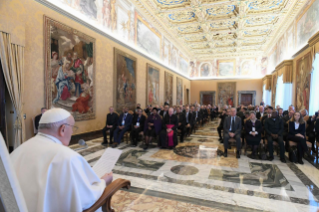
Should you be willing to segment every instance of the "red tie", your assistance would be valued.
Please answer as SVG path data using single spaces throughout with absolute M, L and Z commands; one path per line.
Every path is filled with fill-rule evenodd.
M 268 114 L 269 118 L 271 117 L 269 113 L 269 116 Z

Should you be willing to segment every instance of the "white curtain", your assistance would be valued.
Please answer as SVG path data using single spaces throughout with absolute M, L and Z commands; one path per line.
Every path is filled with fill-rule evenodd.
M 266 106 L 267 105 L 271 105 L 271 91 L 267 90 L 266 89 L 266 85 L 263 85 L 263 100 Z
M 310 96 L 309 109 L 309 115 L 314 115 L 319 109 L 319 85 L 318 81 L 319 77 L 319 53 L 317 53 L 315 59 L 315 60 L 312 65 L 313 66 L 313 70 L 311 74 Z
M 292 96 L 292 84 L 290 83 L 283 83 L 283 75 L 282 75 L 277 78 L 276 97 L 275 102 L 276 106 L 278 105 L 285 110 L 287 110 L 289 106 L 290 104 L 291 106 Z
M 15 129 L 14 148 L 16 148 L 25 141 L 25 129 L 23 117 L 23 106 L 22 102 L 23 102 L 22 98 L 23 88 L 23 79 L 24 57 L 24 47 L 16 45 L 11 43 L 11 38 L 10 34 L 4 32 L 0 32 L 0 57 L 4 76 L 9 94 L 16 111 L 17 115 L 14 128 Z

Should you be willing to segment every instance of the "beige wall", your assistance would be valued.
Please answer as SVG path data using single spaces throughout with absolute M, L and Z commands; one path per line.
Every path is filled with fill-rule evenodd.
M 137 100 L 144 108 L 146 99 L 145 93 L 146 85 L 146 62 L 154 66 L 160 68 L 160 90 L 161 102 L 164 102 L 164 72 L 166 69 L 133 52 L 93 31 L 38 3 L 33 0 L 0 0 L 0 30 L 7 32 L 12 34 L 12 42 L 25 46 L 24 95 L 24 112 L 28 118 L 25 120 L 26 128 L 26 139 L 31 138 L 33 130 L 31 118 L 38 114 L 45 101 L 44 84 L 44 64 L 43 15 L 45 15 L 74 28 L 96 39 L 96 75 L 95 79 L 96 91 L 96 119 L 87 121 L 76 122 L 79 129 L 76 134 L 103 129 L 105 122 L 105 118 L 108 111 L 108 107 L 113 104 L 113 53 L 114 47 L 126 52 L 137 58 Z M 184 94 L 186 89 L 190 87 L 190 81 L 180 76 L 183 80 Z M 172 72 L 174 76 L 173 101 L 176 101 L 176 74 Z
M 200 102 L 200 92 L 203 91 L 215 91 L 215 102 L 217 105 L 217 100 L 218 96 L 217 91 L 217 83 L 222 82 L 236 82 L 236 100 L 235 105 L 238 105 L 238 97 L 237 92 L 240 91 L 256 91 L 256 104 L 260 103 L 262 99 L 262 79 L 254 79 L 252 80 L 197 80 L 191 81 L 191 103 L 194 103 L 195 101 Z

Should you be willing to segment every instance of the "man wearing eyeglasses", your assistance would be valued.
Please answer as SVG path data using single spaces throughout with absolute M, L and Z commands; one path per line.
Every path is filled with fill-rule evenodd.
M 77 128 L 73 117 L 68 111 L 58 108 L 47 110 L 42 116 L 39 123 L 39 130 L 38 134 L 21 145 L 11 153 L 10 158 L 18 180 L 29 211 L 37 212 L 44 211 L 82 211 L 89 208 L 99 199 L 107 185 L 111 183 L 113 178 L 112 173 L 107 173 L 100 179 L 82 156 L 68 147 L 72 134 Z

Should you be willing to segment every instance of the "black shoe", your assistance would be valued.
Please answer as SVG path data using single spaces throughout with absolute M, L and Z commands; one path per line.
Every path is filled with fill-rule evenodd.
M 285 158 L 283 158 L 279 160 L 283 163 L 287 163 L 286 162 Z
M 226 157 L 227 157 L 227 152 L 224 152 L 223 156 Z
M 119 144 L 115 143 L 112 145 L 112 148 L 116 148 L 118 145 Z
M 109 144 L 108 143 L 108 142 L 109 141 L 105 140 L 100 144 L 105 145 Z
M 268 160 L 271 161 L 275 160 L 274 159 L 274 157 L 273 156 L 269 156 Z
M 236 154 L 236 158 L 239 159 L 240 157 L 239 151 L 237 151 Z
M 316 158 L 309 153 L 311 152 L 305 152 L 305 155 L 308 156 L 309 159 L 313 161 L 313 160 Z
M 145 145 L 143 149 L 143 150 L 147 150 L 148 149 L 148 145 Z
M 298 159 L 298 163 L 303 165 L 305 163 L 301 160 L 303 159 Z

